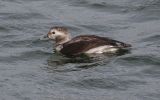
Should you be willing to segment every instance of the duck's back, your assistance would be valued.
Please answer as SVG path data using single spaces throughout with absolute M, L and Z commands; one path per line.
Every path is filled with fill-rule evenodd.
M 80 35 L 82 36 L 78 36 L 67 42 L 63 44 L 63 48 L 59 51 L 63 54 L 68 55 L 76 55 L 87 52 L 87 51 L 92 49 L 95 48 L 102 46 L 108 46 L 118 48 L 123 48 L 130 47 L 131 45 L 123 43 L 124 42 L 117 41 L 106 37 L 102 37 L 93 35 Z

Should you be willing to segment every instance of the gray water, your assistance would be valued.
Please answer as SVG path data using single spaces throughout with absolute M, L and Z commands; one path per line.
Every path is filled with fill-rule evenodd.
M 0 76 L 0 100 L 160 100 L 160 0 L 0 0 Z M 65 26 L 69 28 L 71 34 L 74 36 L 85 34 L 92 34 L 102 36 L 110 37 L 117 40 L 132 44 L 132 48 L 128 53 L 117 55 L 99 55 L 98 57 L 90 59 L 84 58 L 71 59 L 54 53 L 53 50 L 53 45 L 51 41 L 47 40 L 41 40 L 40 38 L 47 33 L 52 26 L 58 26 Z

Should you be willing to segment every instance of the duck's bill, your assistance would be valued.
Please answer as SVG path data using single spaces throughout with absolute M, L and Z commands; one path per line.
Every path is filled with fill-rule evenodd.
M 40 37 L 40 40 L 49 40 L 48 36 L 46 35 L 44 35 Z

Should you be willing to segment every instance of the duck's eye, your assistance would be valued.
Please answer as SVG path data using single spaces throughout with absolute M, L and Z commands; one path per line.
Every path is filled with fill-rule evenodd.
M 55 34 L 55 32 L 52 32 L 52 34 Z

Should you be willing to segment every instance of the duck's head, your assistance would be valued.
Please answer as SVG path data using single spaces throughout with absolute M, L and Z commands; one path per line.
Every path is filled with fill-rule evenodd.
M 52 27 L 49 31 L 47 35 L 49 39 L 53 40 L 58 44 L 62 44 L 70 40 L 70 34 L 68 33 L 68 29 L 64 27 L 60 27 L 56 26 L 57 27 Z

